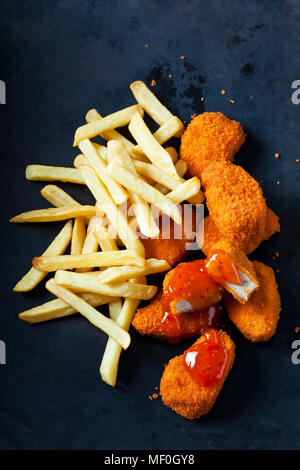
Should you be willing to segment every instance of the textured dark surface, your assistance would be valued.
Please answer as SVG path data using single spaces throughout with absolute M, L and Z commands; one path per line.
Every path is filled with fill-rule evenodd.
M 142 2 L 137 0 L 107 1 L 72 0 L 55 2 L 19 1 L 4 0 L 1 5 L 1 77 L 7 84 L 7 104 L 0 107 L 1 123 L 1 317 L 0 338 L 7 344 L 7 366 L 0 365 L 0 448 L 19 449 L 67 448 L 78 449 L 284 449 L 299 448 L 300 416 L 300 367 L 291 363 L 291 344 L 297 337 L 293 327 L 300 324 L 299 305 L 299 186 L 300 166 L 295 161 L 299 156 L 299 107 L 291 103 L 291 82 L 300 78 L 299 50 L 300 28 L 300 9 L 298 0 L 251 1 L 159 1 Z M 277 269 L 283 308 L 276 336 L 267 344 L 251 344 L 229 324 L 227 328 L 237 345 L 236 363 L 212 412 L 197 422 L 188 422 L 162 405 L 161 401 L 150 401 L 148 397 L 159 383 L 164 364 L 175 354 L 181 354 L 187 343 L 172 347 L 132 332 L 132 346 L 121 358 L 118 387 L 113 390 L 100 381 L 98 369 L 107 338 L 80 316 L 33 326 L 17 320 L 17 313 L 49 298 L 40 287 L 27 295 L 12 293 L 13 286 L 30 265 L 32 257 L 41 253 L 62 224 L 14 225 L 8 223 L 9 217 L 26 210 L 48 206 L 38 193 L 44 184 L 24 181 L 24 170 L 28 163 L 71 165 L 76 152 L 72 147 L 74 129 L 83 122 L 86 111 L 95 105 L 103 115 L 134 103 L 128 86 L 134 79 L 157 80 L 155 91 L 173 112 L 187 120 L 191 114 L 205 111 L 220 111 L 242 123 L 249 135 L 236 160 L 261 182 L 270 207 L 276 210 L 281 220 L 282 233 L 262 245 L 253 256 Z M 78 187 L 66 185 L 69 192 L 83 202 L 88 194 Z M 281 252 L 278 260 L 271 259 L 275 251 Z M 280 152 L 281 159 L 274 159 L 274 152 Z

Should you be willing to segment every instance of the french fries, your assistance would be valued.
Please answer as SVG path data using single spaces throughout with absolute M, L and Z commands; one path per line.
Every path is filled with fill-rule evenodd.
M 62 271 L 58 270 L 55 275 L 55 280 L 58 284 L 77 292 L 92 292 L 98 294 L 114 297 L 127 297 L 142 300 L 149 300 L 157 293 L 157 286 L 135 284 L 127 282 L 114 283 L 113 285 L 107 284 L 103 284 L 99 279 L 99 273 L 82 273 L 84 274 L 67 271 Z
M 42 271 L 50 272 L 62 269 L 87 268 L 93 267 L 130 265 L 143 267 L 145 264 L 145 259 L 136 252 L 127 250 L 123 250 L 119 251 L 109 251 L 96 253 L 73 255 L 49 256 L 33 257 L 33 267 Z
M 60 299 L 55 299 L 20 313 L 19 318 L 29 323 L 33 324 L 51 320 L 61 318 L 72 315 L 78 313 L 76 308 L 72 307 L 67 303 Z M 95 307 L 106 304 L 111 301 L 111 297 L 90 293 L 83 293 L 78 295 L 92 306 Z
M 193 177 L 183 183 L 171 192 L 167 194 L 167 196 L 170 200 L 176 204 L 180 204 L 182 202 L 186 200 L 190 200 L 191 197 L 195 196 L 199 193 L 200 189 L 200 181 L 197 177 Z
M 129 125 L 129 129 L 131 133 L 143 151 L 146 155 L 153 163 L 164 171 L 172 176 L 176 179 L 179 178 L 171 158 L 169 154 L 158 142 L 152 134 L 142 118 L 139 113 L 135 113 L 131 120 Z
M 84 180 L 79 170 L 75 168 L 70 168 L 50 166 L 38 165 L 29 165 L 26 167 L 26 171 L 25 175 L 27 180 L 34 181 L 58 181 L 75 183 L 80 184 L 85 184 Z
M 43 209 L 30 211 L 22 213 L 10 219 L 10 222 L 15 223 L 27 223 L 48 222 L 59 221 L 77 217 L 86 216 L 97 215 L 98 210 L 97 207 L 85 205 L 86 206 L 70 206 L 64 207 Z
M 70 254 L 73 255 L 78 255 L 82 253 L 82 250 L 86 236 L 86 221 L 84 217 L 77 217 L 79 218 L 75 218 L 73 228 L 71 243 L 71 249 Z
M 81 171 L 85 179 L 87 185 L 97 201 L 98 201 L 98 206 L 103 210 L 110 222 L 116 230 L 127 249 L 137 251 L 140 255 L 144 256 L 144 247 L 137 235 L 131 228 L 128 223 L 128 222 L 120 212 L 109 194 L 97 176 L 92 168 L 86 167 L 82 167 Z
M 116 268 L 108 268 L 102 272 L 98 275 L 98 279 L 103 283 L 109 283 L 122 282 L 142 276 L 145 276 L 150 274 L 154 274 L 166 271 L 170 269 L 171 267 L 167 261 L 163 260 L 151 259 L 147 259 L 144 267 L 137 267 L 123 266 Z
M 72 221 L 68 221 L 59 233 L 48 247 L 43 254 L 43 256 L 49 256 L 60 255 L 64 253 L 70 242 L 72 234 Z M 32 267 L 22 278 L 15 286 L 13 289 L 16 292 L 26 292 L 31 290 L 44 279 L 47 273 L 39 270 L 34 267 Z
M 130 344 L 130 337 L 128 333 L 117 325 L 114 321 L 106 317 L 89 304 L 82 298 L 61 286 L 57 285 L 53 279 L 50 279 L 46 284 L 46 288 L 53 294 L 70 305 L 89 320 L 92 324 L 103 331 L 110 336 L 116 341 L 126 350 Z
M 134 81 L 130 86 L 130 88 L 137 101 L 143 108 L 152 118 L 157 124 L 162 125 L 171 118 L 173 117 L 172 113 L 163 105 L 146 85 L 141 81 Z
M 89 139 L 94 137 L 106 131 L 114 129 L 118 127 L 124 126 L 129 123 L 133 115 L 137 112 L 143 117 L 143 108 L 139 105 L 134 105 L 129 107 L 122 110 L 116 112 L 101 119 L 93 121 L 89 123 L 78 128 L 75 133 L 74 142 L 73 146 L 77 146 L 80 141 L 85 139 Z
M 94 169 L 98 177 L 102 180 L 116 204 L 121 204 L 125 202 L 128 198 L 128 194 L 124 188 L 113 180 L 109 176 L 106 171 L 106 164 L 101 158 L 97 151 L 93 145 L 88 139 L 83 139 L 78 145 L 80 149 L 83 153 L 91 165 Z
M 94 235 L 93 231 L 101 221 L 103 217 L 99 216 L 93 216 L 95 217 L 91 217 L 88 225 L 86 237 L 82 248 L 81 254 L 97 253 L 98 249 L 98 242 Z M 92 268 L 78 268 L 77 267 L 76 272 L 88 272 L 92 270 Z
M 80 206 L 80 203 L 79 203 L 64 191 L 62 189 L 55 185 L 46 185 L 41 191 L 41 195 L 54 206 L 56 207 L 73 206 Z

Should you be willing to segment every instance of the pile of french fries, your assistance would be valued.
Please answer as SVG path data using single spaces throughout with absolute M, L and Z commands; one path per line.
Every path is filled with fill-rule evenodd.
M 45 278 L 50 271 L 55 276 L 46 282 L 46 288 L 57 298 L 21 313 L 18 317 L 30 323 L 35 323 L 65 317 L 78 312 L 109 336 L 100 367 L 101 378 L 112 387 L 116 384 L 119 359 L 122 349 L 127 349 L 130 344 L 130 336 L 128 332 L 132 318 L 141 300 L 151 299 L 157 292 L 157 286 L 147 285 L 146 276 L 169 270 L 170 266 L 165 260 L 145 259 L 145 249 L 137 232 L 147 237 L 158 237 L 159 229 L 155 219 L 161 214 L 166 214 L 178 224 L 182 222 L 178 204 L 187 201 L 193 204 L 201 204 L 204 198 L 200 188 L 200 181 L 195 177 L 184 181 L 186 164 L 180 159 L 174 147 L 163 147 L 171 137 L 180 137 L 184 130 L 183 123 L 166 108 L 159 101 L 143 82 L 138 81 L 131 84 L 130 88 L 138 104 L 103 117 L 94 109 L 87 112 L 85 124 L 75 131 L 74 146 L 78 146 L 81 152 L 74 160 L 74 168 L 37 165 L 29 165 L 26 169 L 26 179 L 34 181 L 50 181 L 69 182 L 86 185 L 95 199 L 95 205 L 82 205 L 56 185 L 46 185 L 41 192 L 42 196 L 55 207 L 22 213 L 11 219 L 11 222 L 46 222 L 68 220 L 56 237 L 41 256 L 33 258 L 33 266 L 14 287 L 15 292 L 25 292 L 32 289 Z M 160 126 L 152 135 L 144 120 L 144 111 Z M 135 143 L 122 135 L 116 129 L 127 125 Z M 108 303 L 109 317 L 95 308 Z M 98 135 L 107 142 L 106 146 L 90 141 Z M 125 203 L 130 206 L 131 216 L 124 212 Z M 69 246 L 71 254 L 64 254 Z

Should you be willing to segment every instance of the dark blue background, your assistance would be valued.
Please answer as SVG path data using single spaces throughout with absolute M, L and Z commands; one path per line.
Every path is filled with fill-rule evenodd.
M 0 447 L 12 449 L 70 448 L 75 449 L 299 449 L 300 413 L 300 367 L 291 363 L 291 344 L 297 337 L 293 327 L 300 324 L 299 303 L 299 179 L 300 175 L 299 124 L 300 107 L 291 103 L 291 82 L 300 78 L 299 48 L 300 30 L 300 6 L 297 0 L 250 1 L 226 0 L 201 1 L 153 0 L 148 2 L 135 0 L 109 1 L 74 0 L 62 1 L 19 1 L 3 0 L 1 4 L 1 78 L 7 84 L 7 104 L 0 107 L 1 125 L 0 149 L 1 153 L 1 305 L 0 338 L 7 343 L 7 365 L 0 367 Z M 38 193 L 43 183 L 26 182 L 24 175 L 25 166 L 30 163 L 71 166 L 76 152 L 72 147 L 74 129 L 83 122 L 87 110 L 94 106 L 104 115 L 134 103 L 128 84 L 137 79 L 157 82 L 155 92 L 170 109 L 184 119 L 203 111 L 220 111 L 242 123 L 249 137 L 235 160 L 261 182 L 270 207 L 281 217 L 281 234 L 264 243 L 252 257 L 280 269 L 278 276 L 283 307 L 277 335 L 267 344 L 251 344 L 230 325 L 226 325 L 237 345 L 236 363 L 212 412 L 194 423 L 186 421 L 162 405 L 161 401 L 150 401 L 148 397 L 159 383 L 164 364 L 175 354 L 180 354 L 188 343 L 172 347 L 132 332 L 132 347 L 122 355 L 117 389 L 110 388 L 100 380 L 98 369 L 107 338 L 79 316 L 32 326 L 18 320 L 17 313 L 50 298 L 41 287 L 25 295 L 13 293 L 11 289 L 31 264 L 32 256 L 41 254 L 62 224 L 14 225 L 8 223 L 8 218 L 22 211 L 49 206 Z M 87 190 L 67 184 L 66 190 L 83 202 L 87 200 Z M 271 259 L 275 251 L 281 252 L 278 260 Z M 280 152 L 280 159 L 274 159 L 274 152 Z M 228 90 L 224 97 L 219 93 L 222 89 Z

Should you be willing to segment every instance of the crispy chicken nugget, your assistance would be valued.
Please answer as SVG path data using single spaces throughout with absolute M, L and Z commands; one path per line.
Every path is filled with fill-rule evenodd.
M 252 250 L 253 246 L 258 246 L 263 241 L 268 240 L 271 236 L 277 232 L 280 232 L 280 226 L 278 217 L 271 209 L 267 208 L 266 217 L 265 230 L 262 239 L 259 235 L 255 243 L 251 243 L 246 238 L 244 241 L 236 240 L 235 243 L 238 247 L 248 255 L 255 250 Z M 209 215 L 204 218 L 204 240 L 202 245 L 202 237 L 199 231 L 197 234 L 197 241 L 201 250 L 207 256 L 212 247 L 219 241 L 224 238 L 224 237 L 218 229 L 215 224 L 211 216 Z
M 206 201 L 209 212 L 215 224 L 224 237 L 238 244 L 246 245 L 244 251 L 249 252 L 253 251 L 264 237 L 265 229 L 267 208 L 265 199 L 263 196 L 261 187 L 255 179 L 241 167 L 228 162 L 216 162 L 204 170 L 202 174 L 202 181 L 206 196 Z
M 231 120 L 219 112 L 207 112 L 195 117 L 188 126 L 181 139 L 180 157 L 188 164 L 188 175 L 200 177 L 203 170 L 213 161 L 232 161 L 236 152 L 237 152 L 245 140 L 246 136 L 240 123 L 236 121 Z
M 146 259 L 154 258 L 166 260 L 171 266 L 173 266 L 185 258 L 187 251 L 187 244 L 194 242 L 196 235 L 196 214 L 194 210 L 188 206 L 181 206 L 183 224 L 179 225 L 165 215 L 161 216 L 159 219 L 159 224 L 160 232 L 158 238 L 146 238 L 141 240 L 144 246 Z
M 160 391 L 164 404 L 172 409 L 178 414 L 188 419 L 192 420 L 200 417 L 210 411 L 214 404 L 233 364 L 235 356 L 235 345 L 229 336 L 223 331 L 219 330 L 220 340 L 227 352 L 228 358 L 223 378 L 217 384 L 210 386 L 206 386 L 200 385 L 193 381 L 184 363 L 184 355 L 178 356 L 170 360 L 163 373 L 160 385 Z M 204 338 L 202 335 L 195 344 L 202 342 Z
M 255 292 L 247 303 L 242 305 L 235 300 L 230 294 L 226 293 L 224 298 L 227 311 L 230 318 L 236 326 L 246 338 L 253 342 L 268 341 L 275 333 L 281 308 L 281 301 L 273 269 L 266 265 L 257 261 L 252 261 L 259 280 L 260 285 L 259 289 Z
M 162 340 L 174 338 L 167 336 L 163 321 L 165 314 L 165 309 L 161 301 L 162 295 L 161 291 L 156 297 L 152 299 L 150 304 L 143 308 L 138 309 L 133 319 L 132 324 L 137 331 L 143 335 L 150 335 Z M 207 310 L 200 314 L 198 312 L 182 313 L 180 317 L 180 324 L 181 336 L 175 339 L 188 338 L 200 335 L 203 330 L 209 326 L 218 326 L 222 317 L 222 308 L 218 305 L 213 311 L 215 316 L 212 316 L 211 311 Z
M 212 256 L 216 252 L 220 250 L 228 254 L 239 274 L 241 282 L 241 285 L 226 282 L 224 285 L 225 289 L 232 294 L 235 299 L 242 304 L 246 303 L 255 290 L 259 288 L 259 282 L 252 262 L 247 257 L 244 252 L 228 239 L 222 239 L 213 246 L 209 253 L 208 258 Z M 211 262 L 206 264 L 206 270 L 209 276 L 211 276 L 214 280 L 214 259 Z

